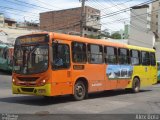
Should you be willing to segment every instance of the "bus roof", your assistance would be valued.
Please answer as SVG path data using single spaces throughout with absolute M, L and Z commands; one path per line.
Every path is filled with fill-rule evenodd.
M 58 33 L 54 33 L 54 38 L 57 39 L 62 39 L 75 41 L 82 42 L 97 44 L 107 45 L 109 46 L 122 47 L 130 49 L 134 49 L 144 51 L 142 50 L 146 51 L 155 52 L 155 50 L 150 48 L 140 47 L 138 46 L 128 45 L 120 43 L 111 42 L 106 40 L 98 39 L 85 38 L 77 36 L 71 35 L 62 34 Z
M 127 45 L 124 44 L 116 43 L 105 40 L 100 39 L 96 39 L 86 38 L 78 36 L 64 34 L 58 33 L 52 33 L 54 34 L 54 38 L 58 40 L 58 39 L 67 40 L 81 42 L 89 43 L 103 45 L 113 46 L 120 47 L 124 47 Z
M 127 45 L 129 49 L 134 49 L 143 51 L 144 49 L 144 51 L 155 52 L 155 50 L 150 48 L 140 47 L 139 46 Z
M 26 36 L 38 34 L 48 34 L 53 35 L 54 39 L 60 40 L 58 39 L 73 41 L 82 42 L 96 44 L 110 46 L 120 47 L 124 48 L 133 49 L 144 51 L 142 50 L 146 51 L 155 52 L 155 50 L 150 48 L 140 47 L 138 46 L 128 45 L 120 43 L 111 42 L 106 40 L 99 39 L 95 39 L 80 37 L 81 36 L 71 35 L 66 34 L 51 32 L 40 32 L 36 33 L 24 35 L 22 36 Z

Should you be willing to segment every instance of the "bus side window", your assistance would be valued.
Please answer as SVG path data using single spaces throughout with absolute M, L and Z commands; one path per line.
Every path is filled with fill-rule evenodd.
M 7 59 L 8 53 L 8 52 L 7 48 L 4 48 L 3 51 L 3 56 L 1 56 L 5 59 Z
M 130 61 L 131 59 L 130 63 L 133 65 L 140 65 L 140 52 L 136 50 L 130 50 Z
M 78 63 L 85 63 L 87 61 L 86 48 L 86 44 L 84 43 L 76 42 L 72 42 L 72 58 L 73 62 Z
M 2 49 L 0 47 L 0 57 L 2 57 Z
M 130 64 L 129 55 L 129 50 L 124 48 L 119 48 L 118 51 L 118 56 L 119 64 Z
M 103 48 L 102 50 L 103 47 L 99 45 L 89 44 L 88 45 L 88 62 L 94 64 L 99 64 L 103 63 Z
M 70 54 L 69 45 L 65 44 L 55 43 L 53 43 L 53 66 L 52 64 L 53 69 L 68 69 L 70 66 Z
M 156 64 L 155 53 L 150 53 L 150 56 L 151 66 L 155 66 Z
M 108 64 L 117 64 L 117 48 L 111 47 L 107 46 L 109 47 L 104 47 L 104 53 L 105 63 Z
M 147 66 L 151 65 L 150 64 L 150 59 L 149 52 L 142 51 L 141 53 L 141 57 L 142 65 Z

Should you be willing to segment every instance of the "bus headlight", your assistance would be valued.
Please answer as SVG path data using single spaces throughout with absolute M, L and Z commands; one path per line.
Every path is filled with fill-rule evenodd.
M 46 83 L 46 82 L 45 78 L 42 82 L 42 83 Z
M 15 83 L 15 79 L 13 77 L 12 82 Z
M 41 85 L 45 85 L 46 84 L 46 80 L 45 79 L 41 81 L 40 84 Z

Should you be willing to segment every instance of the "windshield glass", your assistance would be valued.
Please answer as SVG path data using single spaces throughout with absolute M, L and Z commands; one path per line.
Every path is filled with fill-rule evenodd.
M 48 44 L 40 44 L 42 45 L 38 44 L 40 45 L 28 46 L 22 46 L 20 45 L 15 47 L 14 56 L 14 66 L 13 68 L 14 72 L 21 74 L 31 74 L 40 73 L 46 71 L 48 67 Z

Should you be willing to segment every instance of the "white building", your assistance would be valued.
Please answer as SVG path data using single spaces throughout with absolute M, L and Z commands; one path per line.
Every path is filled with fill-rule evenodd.
M 150 30 L 151 26 L 151 19 L 150 14 L 146 14 L 146 13 L 150 13 L 151 9 L 152 8 L 148 5 L 144 5 L 142 6 L 136 6 L 132 7 L 131 12 L 131 18 L 130 27 L 129 40 L 129 44 L 133 45 L 146 47 L 151 48 L 153 48 L 155 41 L 155 37 L 152 31 Z
M 128 43 L 131 45 L 141 46 L 143 47 L 152 48 L 156 48 L 156 52 L 157 60 L 160 60 L 160 47 L 157 46 L 160 46 L 160 44 L 156 43 L 155 35 L 152 30 L 151 27 L 152 23 L 151 18 L 151 12 L 152 8 L 151 5 L 144 5 L 142 6 L 136 6 L 132 7 L 131 12 L 131 19 L 130 26 L 129 39 Z

